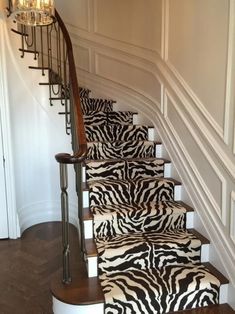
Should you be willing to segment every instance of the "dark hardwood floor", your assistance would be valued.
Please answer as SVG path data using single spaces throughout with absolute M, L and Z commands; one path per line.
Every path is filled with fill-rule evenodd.
M 61 277 L 61 267 L 62 263 L 61 254 L 62 250 L 61 239 L 61 224 L 57 222 L 40 224 L 32 227 L 25 231 L 21 239 L 15 240 L 0 240 L 0 314 L 52 314 L 52 306 L 50 288 L 51 278 L 56 275 Z M 72 226 L 70 229 L 70 234 L 72 246 L 71 263 L 79 262 L 77 234 L 76 229 Z

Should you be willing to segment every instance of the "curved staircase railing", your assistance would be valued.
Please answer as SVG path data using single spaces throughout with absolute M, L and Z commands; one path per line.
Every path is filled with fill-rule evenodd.
M 77 79 L 76 70 L 71 39 L 64 23 L 57 11 L 55 11 L 55 19 L 53 24 L 47 26 L 29 27 L 31 26 L 18 25 L 18 30 L 11 29 L 21 36 L 21 46 L 20 50 L 22 59 L 26 53 L 30 53 L 34 55 L 34 59 L 38 61 L 38 66 L 30 66 L 30 68 L 42 71 L 42 75 L 45 75 L 45 71 L 48 70 L 48 83 L 40 83 L 49 86 L 50 104 L 53 105 L 53 100 L 60 100 L 65 111 L 58 113 L 65 115 L 66 134 L 71 134 L 73 154 L 65 153 L 58 153 L 55 157 L 60 166 L 61 203 L 62 221 L 63 262 L 63 283 L 67 284 L 71 282 L 71 278 L 69 262 L 70 253 L 69 242 L 69 219 L 68 196 L 67 190 L 68 184 L 67 165 L 73 163 L 76 175 L 76 190 L 78 197 L 78 216 L 80 229 L 79 232 L 79 240 L 82 253 L 84 252 L 84 236 L 82 210 L 83 201 L 82 198 L 82 163 L 86 157 L 87 151 L 87 144 L 80 100 L 79 88 Z
M 82 165 L 87 153 L 87 144 L 83 119 L 80 101 L 78 84 L 71 40 L 67 30 L 57 11 L 56 12 L 56 20 L 62 32 L 67 52 L 67 59 L 64 60 L 64 70 L 66 81 L 67 84 L 67 74 L 68 76 L 69 87 L 68 91 L 66 83 L 64 94 L 69 93 L 71 127 L 73 154 L 63 153 L 58 153 L 55 157 L 60 166 L 61 190 L 62 229 L 63 245 L 63 282 L 67 284 L 71 281 L 71 277 L 69 263 L 69 224 L 68 201 L 67 186 L 68 188 L 67 171 L 67 164 L 74 164 L 76 175 L 76 189 L 78 197 L 78 211 L 80 231 L 80 247 L 83 253 L 84 251 L 84 236 L 82 212 L 83 203 L 82 196 Z M 67 73 L 66 66 L 68 61 L 68 74 Z

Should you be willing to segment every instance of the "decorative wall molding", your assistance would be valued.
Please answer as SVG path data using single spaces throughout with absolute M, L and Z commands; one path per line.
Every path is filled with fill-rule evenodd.
M 235 191 L 232 191 L 231 194 L 231 207 L 230 211 L 231 209 L 230 220 L 230 236 L 232 240 L 234 243 L 235 245 Z M 235 252 L 234 255 L 235 257 Z
M 192 170 L 191 165 L 178 144 L 176 139 L 169 125 L 165 123 L 165 118 L 160 114 L 152 109 L 152 113 L 151 117 L 154 117 L 154 113 L 155 111 L 154 125 L 158 131 L 162 140 L 167 148 L 170 158 L 175 166 L 181 177 L 181 180 L 185 187 L 200 218 L 200 220 L 204 227 L 210 239 L 212 239 L 213 244 L 216 249 L 213 258 L 220 267 L 220 271 L 227 273 L 233 286 L 235 286 L 235 255 L 234 246 L 228 240 L 225 232 L 224 234 L 224 226 L 220 222 L 217 215 L 215 215 L 212 207 L 200 186 L 196 176 L 195 175 Z
M 204 118 L 216 132 L 222 139 L 224 137 L 224 133 L 223 129 L 212 116 L 205 107 L 204 105 L 198 97 L 191 88 L 186 82 L 177 70 L 171 63 L 168 59 L 167 61 L 167 64 L 169 68 L 175 76 L 180 84 L 181 84 L 183 88 L 192 100 L 193 102 L 199 110 L 199 111 L 203 116 Z
M 160 63 L 158 64 L 160 72 L 163 76 L 165 80 L 165 85 L 168 89 L 173 90 L 177 97 L 180 101 L 185 110 L 191 119 L 197 127 L 197 129 L 206 140 L 205 146 L 210 147 L 213 151 L 214 155 L 225 167 L 227 172 L 234 181 L 235 165 L 233 161 L 219 141 L 217 139 L 215 135 L 202 120 L 200 116 L 195 108 L 194 103 L 191 98 L 187 95 L 181 85 L 177 84 L 177 82 L 171 72 L 166 69 L 163 64 Z
M 164 0 L 166 1 L 162 1 L 162 43 L 161 56 L 164 61 L 166 61 L 168 57 L 169 36 L 169 0 Z
M 175 89 L 178 95 L 181 95 L 185 100 L 181 102 L 185 105 L 185 108 L 199 127 L 199 128 L 216 154 L 225 165 L 232 177 L 235 170 L 235 166 L 229 157 L 221 147 L 221 145 L 218 140 L 210 129 L 211 124 L 215 125 L 213 118 L 208 126 L 205 122 L 209 120 L 202 121 L 199 111 L 195 110 L 197 100 L 193 100 L 192 97 L 185 95 L 185 90 L 187 95 L 188 93 L 186 89 L 180 83 L 176 77 L 172 76 L 171 72 L 165 67 L 164 62 L 161 62 L 158 55 L 154 54 L 144 53 L 144 50 L 130 50 L 128 45 L 124 44 L 120 46 L 113 40 L 108 40 L 98 36 L 85 34 L 85 37 L 81 33 L 79 36 L 73 34 L 73 39 L 76 44 L 81 34 L 82 38 L 80 41 L 80 45 L 84 44 L 91 47 L 91 55 L 101 52 L 109 57 L 109 56 L 123 60 L 123 57 L 129 64 L 131 59 L 135 66 L 139 66 L 149 70 L 152 74 L 156 76 L 158 81 L 162 83 L 171 84 L 171 87 Z M 217 125 L 217 132 L 222 139 L 223 137 L 224 131 L 221 127 Z M 167 51 L 167 42 L 166 38 L 167 34 L 167 25 L 166 28 L 164 37 L 165 39 L 165 50 Z M 91 72 L 95 66 L 95 61 L 92 60 L 96 58 L 91 57 L 92 66 L 90 68 Z M 164 4 L 164 9 L 167 13 L 167 5 L 170 0 L 167 0 Z M 234 154 L 235 152 L 235 139 L 234 141 Z M 165 21 L 167 21 L 168 17 L 165 17 Z M 204 116 L 208 114 L 205 111 Z M 205 108 L 202 104 L 201 108 Z M 225 125 L 227 129 L 229 125 Z
M 144 64 L 128 57 L 120 55 L 112 55 L 99 52 L 95 52 L 95 74 L 106 79 L 112 80 L 119 84 L 124 84 L 133 89 L 139 93 L 150 99 L 153 103 L 156 102 L 160 103 L 161 99 L 161 83 L 159 78 L 157 72 L 153 72 L 150 68 L 150 64 Z M 142 72 L 143 78 L 143 82 L 147 83 L 146 80 L 148 80 L 148 86 L 156 86 L 153 89 L 156 95 L 152 95 L 149 93 L 145 92 L 145 88 L 141 89 L 134 85 L 132 81 L 125 81 L 125 77 L 119 78 L 114 78 L 114 74 L 118 67 L 114 63 L 119 63 L 124 67 L 128 68 L 132 67 L 132 72 L 136 71 L 136 73 L 141 74 Z M 113 62 L 113 67 L 112 65 L 113 70 L 112 77 L 110 75 L 109 77 L 102 72 L 101 59 L 103 58 L 112 62 Z M 135 76 L 134 79 L 137 80 L 137 76 Z M 144 83 L 143 86 L 144 88 Z
M 235 5 L 233 0 L 228 1 L 230 5 L 229 10 L 228 33 L 228 43 L 226 67 L 226 83 L 224 103 L 224 124 L 222 128 L 205 107 L 202 102 L 193 90 L 187 83 L 179 72 L 175 67 L 170 61 L 168 51 L 169 53 L 169 6 L 170 8 L 169 0 L 166 0 L 165 7 L 165 21 L 164 34 L 165 38 L 164 42 L 165 44 L 164 55 L 166 63 L 178 81 L 197 107 L 205 119 L 216 132 L 225 143 L 228 144 L 229 136 L 229 131 L 230 123 L 228 122 L 232 104 L 231 99 L 231 89 L 232 67 L 232 59 L 234 47 L 234 28 L 235 20 L 234 9 Z
M 93 71 L 91 66 L 92 62 L 91 60 L 92 56 L 91 48 L 86 46 L 81 43 L 78 46 L 75 42 L 75 44 L 73 44 L 73 48 L 76 53 L 76 54 L 78 57 L 76 58 L 75 56 L 75 60 L 77 60 L 77 67 L 82 70 L 89 72 Z M 85 59 L 84 61 L 85 54 L 88 62 L 87 63 Z
M 98 28 L 98 16 L 97 12 L 98 8 L 98 0 L 92 0 L 93 2 L 93 7 L 92 5 L 94 12 L 93 10 L 94 22 L 94 34 L 95 34 L 104 38 L 105 38 L 109 39 L 113 41 L 114 39 L 111 37 L 101 33 Z M 144 47 L 143 46 L 132 43 L 127 42 L 127 41 L 115 39 L 116 43 L 123 44 L 128 44 L 129 47 L 131 47 L 143 49 L 147 52 L 148 51 L 156 54 L 161 55 L 161 49 L 159 50 L 152 49 Z M 161 3 L 163 3 L 163 0 L 161 0 Z
M 194 174 L 196 175 L 198 183 L 201 185 L 197 189 L 205 192 L 205 196 L 208 200 L 207 203 L 210 202 L 212 207 L 216 212 L 219 217 L 224 224 L 226 224 L 226 212 L 227 206 L 226 202 L 227 188 L 227 182 L 224 176 L 218 168 L 215 163 L 211 156 L 205 147 L 205 146 L 201 141 L 196 133 L 189 120 L 185 116 L 185 115 L 176 102 L 167 90 L 165 90 L 165 112 L 164 110 L 166 121 L 169 125 L 179 146 L 180 146 L 181 150 L 186 158 L 189 162 Z M 178 135 L 177 131 L 171 121 L 168 115 L 168 103 L 169 105 L 168 99 L 174 107 L 181 119 L 183 124 L 187 127 L 189 133 L 195 141 L 200 150 L 206 159 L 213 170 L 214 173 L 218 178 L 221 183 L 220 191 L 221 199 L 220 203 L 217 203 L 212 193 L 203 179 L 189 152 L 185 148 L 180 137 Z
M 234 45 L 235 41 L 234 37 L 235 33 L 234 29 L 235 27 L 235 1 L 231 0 L 229 2 L 229 16 L 228 37 L 227 62 L 226 77 L 226 85 L 225 104 L 224 125 L 224 130 L 223 137 L 224 141 L 228 146 L 229 140 L 229 135 L 231 127 L 230 119 L 230 115 L 232 111 L 233 101 L 233 90 L 232 85 L 233 79 L 232 81 L 233 75 L 233 67 L 234 59 L 233 61 L 234 49 Z

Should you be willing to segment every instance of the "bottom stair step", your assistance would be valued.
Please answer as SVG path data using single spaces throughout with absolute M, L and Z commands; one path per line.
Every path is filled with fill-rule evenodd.
M 113 272 L 106 274 L 100 275 L 101 284 L 105 297 L 105 313 L 133 313 L 137 314 L 142 313 L 154 314 L 156 313 L 160 314 L 206 306 L 219 303 L 220 287 L 222 282 L 203 265 L 197 266 L 190 266 L 168 266 L 160 269 L 138 270 L 134 269 L 123 272 Z

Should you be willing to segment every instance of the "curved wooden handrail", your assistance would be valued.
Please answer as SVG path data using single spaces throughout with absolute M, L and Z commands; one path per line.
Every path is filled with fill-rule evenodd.
M 75 141 L 77 142 L 79 147 L 78 151 L 75 151 L 73 155 L 66 153 L 60 153 L 55 156 L 56 160 L 60 163 L 71 164 L 78 163 L 84 160 L 87 154 L 87 144 L 84 125 L 79 93 L 79 88 L 78 84 L 75 64 L 72 45 L 70 37 L 68 32 L 63 21 L 57 11 L 55 11 L 55 16 L 58 23 L 63 34 L 67 49 L 69 69 L 70 80 L 72 95 L 74 103 L 73 107 L 76 124 L 74 127 L 75 137 Z

